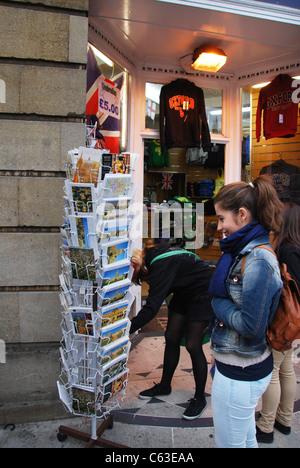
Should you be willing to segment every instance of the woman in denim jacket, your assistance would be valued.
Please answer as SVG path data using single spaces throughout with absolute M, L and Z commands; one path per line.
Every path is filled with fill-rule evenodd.
M 273 253 L 258 246 L 270 244 L 269 232 L 279 233 L 282 221 L 282 206 L 268 176 L 261 176 L 249 184 L 241 182 L 227 185 L 215 197 L 215 210 L 219 219 L 218 229 L 225 237 L 219 242 L 223 254 L 216 268 L 210 288 L 213 299 L 212 304 L 215 316 L 211 338 L 211 349 L 216 362 L 216 368 L 212 391 L 212 404 L 216 444 L 220 448 L 257 448 L 255 421 L 255 411 L 258 401 L 269 385 L 273 368 L 273 356 L 266 340 L 266 330 L 275 313 L 282 289 L 282 284 L 279 266 Z

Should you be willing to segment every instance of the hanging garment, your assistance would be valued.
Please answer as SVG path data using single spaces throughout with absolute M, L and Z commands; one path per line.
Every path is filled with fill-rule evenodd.
M 215 181 L 215 188 L 213 194 L 215 198 L 216 196 L 220 190 L 224 185 L 224 172 L 223 168 L 219 168 L 218 171 L 218 176 Z
M 206 116 L 203 90 L 186 79 L 178 79 L 162 87 L 160 97 L 160 134 L 161 148 L 173 148 L 177 147 L 184 148 L 198 148 L 202 146 L 204 151 L 209 151 L 211 143 L 209 129 Z
M 260 174 L 270 174 L 272 178 L 272 182 L 275 189 L 280 200 L 285 203 L 294 202 L 300 202 L 300 169 L 296 166 L 287 163 L 283 160 L 279 160 L 267 166 L 266 166 L 261 169 Z
M 294 89 L 292 86 L 293 79 L 287 74 L 280 74 L 268 85 L 261 89 L 259 95 L 256 117 L 256 134 L 257 142 L 260 142 L 261 128 L 261 115 L 263 110 L 263 132 L 266 140 L 271 138 L 286 137 L 291 137 L 295 136 L 297 129 L 297 124 L 298 104 L 292 101 L 292 96 Z
M 148 161 L 149 167 L 169 167 L 169 155 L 167 150 L 166 147 L 162 153 L 159 140 L 150 140 L 148 143 L 149 159 Z

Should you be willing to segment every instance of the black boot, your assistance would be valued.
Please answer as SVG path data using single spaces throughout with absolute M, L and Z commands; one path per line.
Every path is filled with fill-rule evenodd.
M 266 433 L 260 430 L 258 426 L 256 426 L 256 438 L 258 443 L 262 443 L 269 444 L 273 443 L 274 437 L 274 432 L 268 433 Z

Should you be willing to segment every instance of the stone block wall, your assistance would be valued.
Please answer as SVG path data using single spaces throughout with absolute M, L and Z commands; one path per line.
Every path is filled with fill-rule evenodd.
M 65 157 L 68 150 L 85 143 L 84 127 L 88 25 L 88 0 L 13 0 L 1 2 L 0 8 L 0 254 L 0 335 L 1 349 L 5 348 L 5 359 L 1 355 L 0 364 L 0 424 L 50 419 L 66 415 L 57 395 L 56 383 L 60 370 L 59 358 L 60 324 L 61 317 L 59 304 L 60 242 L 59 227 L 62 223 L 62 189 L 64 181 Z

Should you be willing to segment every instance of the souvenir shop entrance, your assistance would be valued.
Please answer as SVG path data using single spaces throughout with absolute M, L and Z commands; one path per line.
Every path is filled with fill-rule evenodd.
M 270 172 L 280 194 L 290 200 L 299 199 L 300 143 L 299 121 L 296 104 L 291 97 L 298 100 L 297 87 L 300 74 L 299 51 L 300 10 L 293 4 L 249 1 L 247 11 L 241 1 L 224 2 L 136 0 L 125 2 L 91 0 L 89 13 L 89 42 L 111 60 L 111 66 L 97 58 L 102 73 L 108 78 L 115 76 L 118 65 L 126 75 L 126 88 L 122 93 L 122 141 L 126 141 L 127 148 L 142 155 L 135 173 L 138 183 L 136 199 L 148 206 L 174 202 L 176 196 L 188 201 L 204 204 L 204 240 L 200 255 L 209 262 L 216 262 L 220 254 L 212 199 L 222 185 L 238 180 L 251 181 L 261 172 Z M 204 44 L 220 48 L 228 58 L 226 64 L 217 72 L 196 70 L 191 67 L 194 51 Z M 281 133 L 268 133 L 268 116 L 275 110 L 263 96 L 273 90 L 265 84 L 275 81 L 279 107 L 276 124 L 286 129 Z M 187 119 L 193 119 L 193 130 L 197 135 L 196 139 L 190 138 L 191 134 L 181 133 Z M 202 103 L 196 113 L 186 98 L 201 90 L 195 99 Z M 293 122 L 285 123 L 291 105 L 293 109 Z M 168 99 L 172 99 L 167 110 Z M 207 147 L 208 138 L 212 144 Z

